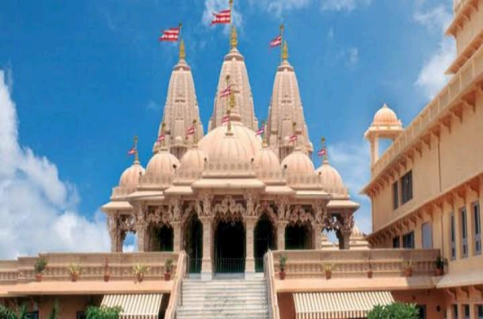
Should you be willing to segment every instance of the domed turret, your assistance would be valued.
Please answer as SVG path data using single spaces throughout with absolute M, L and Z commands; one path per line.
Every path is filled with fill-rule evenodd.
M 238 162 L 251 162 L 253 158 L 252 152 L 248 149 L 247 145 L 243 143 L 231 132 L 227 132 L 223 138 L 219 141 L 211 153 L 210 158 L 217 162 L 226 164 Z
M 352 231 L 350 238 L 350 249 L 353 250 L 366 250 L 370 249 L 370 247 L 369 243 L 366 239 L 366 235 L 356 226 L 358 225 L 354 225 Z
M 328 159 L 325 159 L 320 167 L 316 170 L 316 174 L 320 177 L 321 182 L 323 186 L 331 190 L 341 190 L 345 188 L 343 183 L 342 178 L 338 171 L 333 167 L 329 163 Z
M 142 181 L 151 184 L 161 184 L 170 183 L 170 180 L 174 178 L 176 171 L 180 166 L 180 162 L 175 156 L 168 152 L 167 148 L 161 148 L 151 159 L 148 164 L 146 168 L 146 172 L 144 176 Z
M 291 175 L 304 175 L 306 176 L 315 174 L 314 164 L 308 156 L 308 155 L 303 152 L 300 148 L 296 148 L 293 152 L 284 159 L 281 164 L 282 169 L 285 170 L 285 173 Z
M 135 161 L 134 161 L 133 165 L 126 169 L 121 176 L 119 183 L 119 187 L 131 188 L 135 189 L 138 185 L 141 177 L 145 173 L 145 169 L 141 166 L 139 161 L 137 160 Z
M 264 146 L 257 154 L 254 160 L 254 167 L 257 172 L 261 172 L 280 171 L 280 161 L 277 155 L 268 147 Z
M 375 126 L 396 126 L 401 125 L 401 121 L 398 118 L 395 112 L 391 109 L 385 104 L 384 104 L 382 108 L 377 111 L 374 117 L 372 125 Z

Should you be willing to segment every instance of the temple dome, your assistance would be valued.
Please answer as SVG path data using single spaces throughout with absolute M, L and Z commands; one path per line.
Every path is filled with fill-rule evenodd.
M 264 146 L 257 154 L 254 159 L 254 167 L 257 172 L 267 172 L 280 171 L 280 161 L 278 157 L 273 150 L 269 148 Z
M 333 189 L 343 189 L 344 187 L 343 181 L 341 176 L 337 170 L 333 167 L 330 164 L 328 160 L 324 160 L 321 167 L 320 167 L 316 170 L 316 174 L 320 177 L 321 182 L 323 186 Z
M 293 152 L 284 159 L 281 164 L 282 169 L 285 169 L 286 172 L 290 174 L 305 175 L 315 174 L 315 170 L 314 165 L 308 155 L 302 152 L 300 148 L 296 148 Z
M 253 158 L 253 155 L 247 144 L 242 142 L 237 136 L 231 132 L 227 132 L 223 138 L 217 142 L 215 146 L 210 154 L 210 158 L 217 162 L 224 163 L 230 163 L 251 162 Z
M 141 166 L 139 161 L 136 160 L 133 164 L 133 165 L 126 169 L 122 174 L 120 179 L 119 184 L 120 187 L 131 188 L 135 188 L 139 183 L 140 177 L 145 174 L 145 169 Z
M 243 125 L 240 121 L 234 120 L 231 124 L 231 131 L 238 142 L 243 145 L 245 150 L 246 148 L 247 154 L 250 158 L 254 158 L 260 149 L 262 145 L 261 140 L 254 131 L 250 129 Z M 218 148 L 219 144 L 225 137 L 228 129 L 228 125 L 226 123 L 222 125 L 217 127 L 211 131 L 200 140 L 199 144 L 200 148 L 210 159 L 215 158 L 214 152 Z
M 207 158 L 206 154 L 200 149 L 195 145 L 187 151 L 181 160 L 181 166 L 180 170 L 185 171 L 190 171 L 199 173 L 203 172 Z
M 384 104 L 382 108 L 377 111 L 374 117 L 372 125 L 375 126 L 395 126 L 402 125 L 400 121 L 397 117 L 396 113 L 385 104 Z
M 147 166 L 146 171 L 146 175 L 150 177 L 160 178 L 165 177 L 174 177 L 176 170 L 180 167 L 180 163 L 178 159 L 173 155 L 166 150 L 168 149 L 161 149 L 152 157 Z

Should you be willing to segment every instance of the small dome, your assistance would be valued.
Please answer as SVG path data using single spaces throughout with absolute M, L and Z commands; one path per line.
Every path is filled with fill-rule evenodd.
M 298 148 L 295 150 L 282 161 L 281 166 L 286 172 L 290 174 L 305 175 L 315 174 L 314 164 L 308 156 Z
M 352 230 L 351 237 L 352 239 L 352 237 L 357 238 L 355 237 L 360 238 L 364 238 L 365 236 L 365 234 L 356 226 L 358 225 L 354 225 Z
M 140 177 L 145 174 L 145 169 L 141 166 L 139 161 L 135 161 L 132 166 L 131 166 L 125 170 L 121 176 L 119 183 L 120 188 L 121 187 L 130 188 L 135 188 L 139 183 Z
M 320 167 L 316 170 L 316 174 L 320 177 L 322 185 L 329 188 L 334 189 L 340 189 L 344 188 L 344 186 L 341 175 L 339 173 L 336 169 L 329 164 L 328 160 L 324 160 L 322 166 Z
M 254 162 L 254 167 L 257 172 L 265 172 L 280 171 L 280 161 L 278 157 L 273 150 L 267 147 L 263 147 L 258 153 L 255 157 Z
M 196 146 L 194 146 L 188 150 L 182 158 L 181 161 L 181 170 L 186 171 L 199 172 L 199 173 L 203 172 L 205 165 L 205 161 L 207 157 L 203 151 Z
M 401 123 L 398 119 L 396 113 L 385 104 L 384 104 L 382 108 L 377 111 L 374 117 L 373 124 L 371 125 L 376 126 L 384 126 L 401 125 Z
M 176 136 L 175 139 L 175 144 L 178 145 L 183 144 L 183 138 L 180 136 Z
M 230 163 L 251 162 L 253 158 L 253 154 L 249 148 L 249 146 L 241 142 L 239 138 L 232 133 L 228 132 L 222 139 L 218 141 L 210 155 L 209 158 L 217 162 Z
M 161 149 L 158 153 L 153 156 L 149 162 L 146 169 L 146 175 L 153 177 L 165 177 L 174 176 L 176 169 L 180 167 L 180 163 L 176 157 L 170 153 L 165 149 Z
M 231 131 L 238 142 L 242 144 L 246 150 L 249 157 L 254 158 L 256 154 L 261 148 L 262 145 L 260 137 L 258 137 L 254 131 L 250 129 L 245 126 L 239 121 L 232 121 L 232 127 Z M 201 139 L 199 143 L 200 148 L 210 159 L 215 158 L 214 152 L 218 147 L 220 142 L 225 138 L 227 131 L 227 124 L 224 124 L 214 129 Z

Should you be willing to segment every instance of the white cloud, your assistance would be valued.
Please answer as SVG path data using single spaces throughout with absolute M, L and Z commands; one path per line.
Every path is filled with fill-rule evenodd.
M 64 182 L 59 179 L 57 167 L 46 158 L 35 155 L 33 151 L 27 147 L 20 147 L 18 140 L 18 124 L 15 104 L 11 99 L 9 82 L 4 71 L 0 70 L 0 137 L 0 157 L 2 161 L 0 168 L 0 231 L 0 259 L 17 257 L 19 255 L 32 255 L 42 251 L 107 251 L 109 247 L 109 237 L 106 229 L 104 216 L 97 211 L 93 220 L 89 220 L 75 212 L 75 207 L 79 200 L 75 187 Z
M 360 6 L 365 6 L 369 5 L 372 1 L 373 0 L 321 0 L 321 6 L 322 10 L 327 11 L 351 11 L 355 9 Z
M 437 93 L 441 90 L 450 78 L 444 74 L 446 70 L 454 59 L 456 55 L 456 48 L 453 40 L 444 36 L 444 32 L 451 20 L 451 13 L 447 7 L 441 5 L 432 8 L 430 11 L 422 12 L 419 7 L 414 15 L 414 20 L 431 32 L 440 32 L 441 38 L 437 49 L 426 61 L 422 67 L 415 84 L 423 91 L 426 98 L 431 99 L 435 97 Z
M 357 63 L 359 59 L 359 52 L 358 48 L 354 47 L 348 50 L 348 61 L 349 65 L 352 65 L 357 64 Z
M 371 207 L 369 198 L 367 196 L 358 194 L 362 189 L 370 180 L 370 157 L 369 146 L 363 140 L 359 143 L 349 143 L 345 142 L 329 145 L 329 159 L 332 166 L 338 170 L 342 177 L 345 185 L 349 188 L 352 199 L 361 205 L 360 209 L 356 212 L 355 217 L 358 227 L 365 233 L 370 233 L 372 229 Z
M 304 8 L 310 4 L 311 0 L 249 0 L 250 5 L 257 5 L 261 7 L 265 10 L 281 18 L 282 13 L 292 10 Z

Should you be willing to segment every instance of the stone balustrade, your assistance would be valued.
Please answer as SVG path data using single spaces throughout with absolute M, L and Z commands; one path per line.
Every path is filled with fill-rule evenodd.
M 474 90 L 475 88 L 469 86 L 472 82 L 483 74 L 483 46 L 470 59 L 453 77 L 445 87 L 421 112 L 413 121 L 390 146 L 376 163 L 372 166 L 372 174 L 374 178 L 385 170 L 389 164 L 393 163 L 395 158 L 399 156 L 428 131 L 445 112 L 448 108 L 461 102 L 460 98 L 469 90 Z
M 154 252 L 152 253 L 53 253 L 39 254 L 39 257 L 21 257 L 13 261 L 0 261 L 0 284 L 22 283 L 35 281 L 35 275 L 34 266 L 37 260 L 42 257 L 49 262 L 43 273 L 43 281 L 65 281 L 70 280 L 70 274 L 67 266 L 71 264 L 75 264 L 79 265 L 81 269 L 80 280 L 103 280 L 104 275 L 107 262 L 111 280 L 132 280 L 135 276 L 132 268 L 137 264 L 142 264 L 150 269 L 145 275 L 145 280 L 156 279 L 162 279 L 165 271 L 165 261 L 170 258 L 173 260 L 173 276 L 176 271 L 176 266 L 178 259 L 178 253 L 164 252 Z
M 366 277 L 368 269 L 372 269 L 374 277 L 399 277 L 404 276 L 403 265 L 403 261 L 412 260 L 413 276 L 431 276 L 434 274 L 436 258 L 440 252 L 436 249 L 374 249 L 372 250 L 339 250 L 335 251 L 311 250 L 277 251 L 273 252 L 273 256 L 276 272 L 279 272 L 279 259 L 281 254 L 287 256 L 287 261 L 285 269 L 287 279 L 308 278 L 325 278 L 324 265 L 334 265 L 332 272 L 332 278 L 355 278 Z

